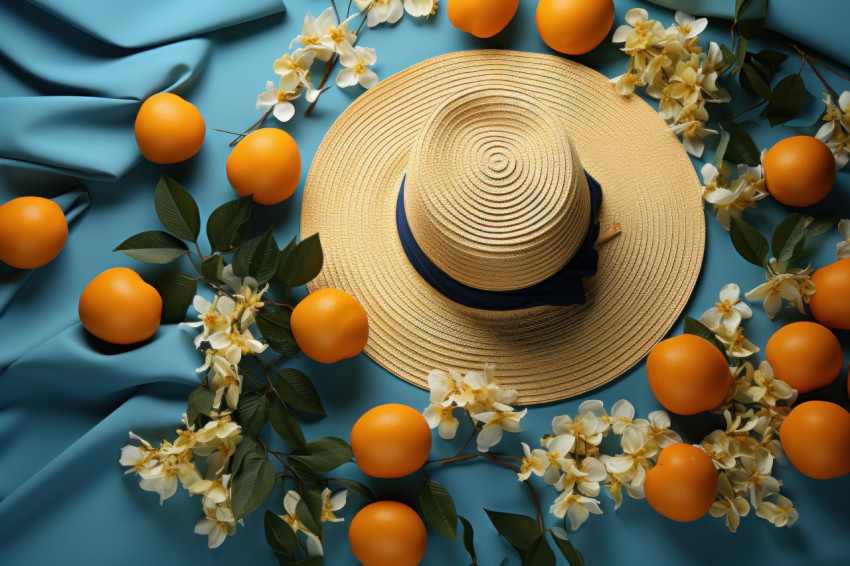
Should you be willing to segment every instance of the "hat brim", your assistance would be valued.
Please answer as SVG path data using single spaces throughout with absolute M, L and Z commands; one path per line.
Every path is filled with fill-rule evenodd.
M 605 384 L 634 366 L 664 337 L 683 310 L 700 272 L 705 244 L 705 223 L 699 179 L 683 147 L 658 114 L 637 96 L 621 97 L 606 77 L 574 61 L 550 55 L 500 50 L 478 50 L 446 54 L 427 60 L 387 78 L 358 98 L 334 123 L 316 153 L 303 191 L 301 237 L 319 232 L 325 254 L 324 269 L 308 288 L 336 287 L 349 292 L 362 303 L 369 317 L 370 335 L 365 353 L 394 375 L 427 389 L 427 374 L 432 368 L 465 372 L 495 362 L 499 381 L 518 391 L 520 404 L 537 404 L 576 396 Z M 408 261 L 398 239 L 395 216 L 396 202 L 412 144 L 426 120 L 443 100 L 461 90 L 490 85 L 511 86 L 546 104 L 563 122 L 578 151 L 583 166 L 602 186 L 604 197 L 599 219 L 603 232 L 616 221 L 623 227 L 619 237 L 599 246 L 598 274 L 585 280 L 587 303 L 568 307 L 538 307 L 517 311 L 485 311 L 463 307 L 442 296 L 420 277 Z

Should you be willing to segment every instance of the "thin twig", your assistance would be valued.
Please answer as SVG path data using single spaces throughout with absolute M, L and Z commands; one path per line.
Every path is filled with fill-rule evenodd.
M 818 70 L 812 62 L 810 58 L 806 57 L 805 59 L 808 63 L 810 67 L 821 81 L 827 89 L 837 101 L 840 98 L 836 91 L 827 83 L 825 79 Z
M 324 72 L 317 89 L 319 91 L 315 99 L 306 110 L 304 114 L 305 117 L 308 116 L 317 103 L 319 98 L 321 95 L 321 90 L 326 82 L 329 75 L 335 63 L 338 58 L 334 53 L 328 61 Z
M 341 21 L 340 19 L 338 10 L 334 0 L 330 0 L 331 5 L 336 18 L 337 24 Z
M 260 119 L 250 126 L 241 134 L 236 134 L 237 138 L 228 145 L 232 146 L 236 145 L 243 138 L 255 128 L 262 124 L 268 117 L 273 111 L 274 105 L 266 111 Z
M 820 64 L 845 80 L 850 80 L 834 71 L 825 65 L 823 63 L 812 58 L 808 55 L 798 46 L 790 42 L 784 41 L 785 44 L 793 48 L 796 52 L 803 59 L 798 75 L 801 71 L 807 62 L 811 68 L 819 79 L 830 93 L 837 99 L 839 97 L 835 90 L 829 85 L 825 79 L 812 62 L 814 61 Z
M 458 451 L 454 456 L 456 457 L 461 455 L 468 446 L 476 434 L 478 432 L 476 428 L 473 428 L 470 435 L 467 439 L 463 446 Z
M 724 112 L 721 108 L 717 108 L 724 116 L 727 120 L 733 120 L 739 117 L 768 103 L 768 100 L 763 100 L 755 105 L 740 112 L 734 115 L 729 115 Z
M 820 65 L 837 76 L 847 81 L 850 81 L 850 77 L 847 77 L 839 73 L 819 60 L 811 56 L 807 56 L 809 60 L 814 62 Z

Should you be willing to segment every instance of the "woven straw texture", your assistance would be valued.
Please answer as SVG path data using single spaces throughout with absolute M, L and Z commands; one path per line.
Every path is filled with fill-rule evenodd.
M 370 337 L 365 353 L 390 372 L 425 389 L 430 369 L 474 370 L 495 362 L 499 381 L 519 391 L 519 404 L 545 403 L 582 394 L 614 379 L 640 361 L 669 330 L 685 306 L 700 271 L 704 249 L 705 231 L 700 182 L 682 146 L 654 110 L 637 97 L 620 98 L 606 77 L 573 61 L 549 55 L 497 50 L 480 50 L 447 54 L 422 62 L 386 79 L 357 99 L 332 126 L 316 154 L 303 192 L 301 237 L 321 233 L 326 265 L 309 290 L 325 287 L 343 288 L 361 302 L 369 315 Z M 581 198 L 569 138 L 583 166 L 602 186 L 604 196 L 599 218 L 603 232 L 616 221 L 624 230 L 620 236 L 600 246 L 598 275 L 585 280 L 587 303 L 568 307 L 542 307 L 504 312 L 469 309 L 448 300 L 428 285 L 409 264 L 396 234 L 395 209 L 402 178 L 409 173 L 421 204 L 405 206 L 419 223 L 423 218 L 451 230 L 464 222 L 424 195 L 428 182 L 443 183 L 437 195 L 460 195 L 456 188 L 467 181 L 469 199 L 491 199 L 499 190 L 479 191 L 506 169 L 570 185 L 563 199 Z M 499 147 L 498 129 L 486 125 L 486 112 L 469 112 L 476 124 L 457 119 L 452 103 L 491 106 L 486 96 L 458 96 L 482 88 L 517 94 L 498 120 L 503 126 L 514 112 L 518 125 Z M 454 276 L 460 269 L 449 252 L 439 252 L 441 244 L 464 242 L 454 250 L 489 249 L 487 253 L 511 253 L 510 246 L 498 246 L 481 226 L 427 244 Z M 541 228 L 531 240 L 514 233 L 510 243 L 545 246 L 545 235 L 556 233 L 560 224 L 544 212 L 520 225 Z M 472 262 L 464 273 L 473 284 L 487 277 L 485 262 Z M 522 132 L 554 137 L 517 150 Z M 532 282 L 554 267 L 552 263 L 533 274 L 536 265 L 520 269 Z M 468 201 L 464 206 L 485 215 L 504 211 Z M 569 232 L 579 220 L 561 222 L 567 245 L 576 238 Z M 558 123 L 545 124 L 536 113 L 543 104 Z M 559 203 L 568 216 L 583 208 L 582 203 Z M 512 270 L 522 259 L 505 259 L 503 269 Z M 441 160 L 429 163 L 417 159 L 420 155 Z M 561 128 L 570 136 L 554 139 Z M 447 175 L 457 175 L 457 181 L 446 183 Z

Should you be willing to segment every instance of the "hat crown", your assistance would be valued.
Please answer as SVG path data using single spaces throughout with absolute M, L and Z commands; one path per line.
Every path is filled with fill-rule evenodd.
M 453 279 L 476 289 L 503 291 L 525 288 L 544 281 L 565 266 L 585 240 L 590 222 L 591 200 L 586 177 L 573 142 L 558 118 L 543 104 L 515 90 L 489 87 L 462 91 L 446 100 L 427 120 L 412 148 L 406 173 L 404 204 L 410 230 L 418 245 L 433 263 Z

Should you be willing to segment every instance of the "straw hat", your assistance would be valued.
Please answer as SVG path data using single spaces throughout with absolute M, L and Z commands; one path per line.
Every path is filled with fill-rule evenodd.
M 366 354 L 392 373 L 420 387 L 427 387 L 426 376 L 431 369 L 453 369 L 464 372 L 495 362 L 500 381 L 518 390 L 520 404 L 548 402 L 584 393 L 617 377 L 638 362 L 666 334 L 684 308 L 700 270 L 704 248 L 704 217 L 699 180 L 682 146 L 655 111 L 637 97 L 622 98 L 603 75 L 572 61 L 549 55 L 497 50 L 481 50 L 448 54 L 427 60 L 388 78 L 358 98 L 335 122 L 316 153 L 303 193 L 301 236 L 321 233 L 326 265 L 309 288 L 334 287 L 348 291 L 364 305 L 371 325 Z M 619 236 L 604 242 L 617 224 L 623 228 Z

